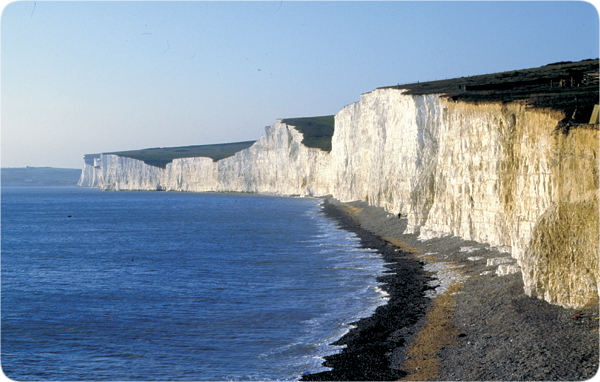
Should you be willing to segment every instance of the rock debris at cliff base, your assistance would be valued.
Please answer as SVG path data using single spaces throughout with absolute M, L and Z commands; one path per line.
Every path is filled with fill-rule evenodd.
M 423 241 L 415 235 L 400 235 L 407 222 L 378 208 L 359 202 L 340 204 L 333 200 L 328 209 L 337 208 L 337 212 L 329 215 L 342 220 L 347 229 L 365 230 L 374 237 L 365 241 L 363 245 L 377 246 L 383 253 L 406 252 L 396 260 L 422 261 L 423 269 L 438 270 L 423 274 L 413 270 L 412 276 L 419 275 L 410 286 L 422 291 L 413 295 L 414 302 L 403 302 L 416 308 L 411 312 L 392 306 L 381 307 L 372 317 L 359 321 L 356 328 L 340 340 L 349 346 L 342 353 L 328 358 L 325 365 L 335 367 L 332 371 L 306 376 L 305 380 L 471 380 L 588 380 L 598 372 L 598 305 L 596 301 L 581 309 L 565 309 L 525 295 L 520 271 L 504 274 L 497 269 L 514 261 L 504 250 L 450 236 Z M 407 283 L 406 279 L 390 274 L 387 283 Z M 449 264 L 456 272 L 439 272 L 443 269 L 432 264 Z M 374 334 L 368 330 L 374 322 L 386 329 Z M 421 299 L 432 288 L 439 293 L 430 294 L 434 299 Z M 395 316 L 394 321 L 386 320 L 386 315 Z M 390 301 L 394 299 L 392 287 Z

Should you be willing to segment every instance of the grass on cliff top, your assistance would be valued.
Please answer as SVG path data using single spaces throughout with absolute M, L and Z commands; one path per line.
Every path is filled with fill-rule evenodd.
M 334 115 L 327 116 L 282 119 L 282 122 L 288 125 L 293 126 L 300 132 L 303 134 L 302 144 L 308 147 L 320 149 L 327 152 L 331 152 L 331 142 L 334 130 Z
M 507 102 L 524 101 L 535 107 L 546 108 L 563 111 L 568 119 L 575 123 L 588 123 L 594 106 L 599 103 L 599 83 L 598 79 L 599 65 L 599 59 L 589 59 L 577 62 L 566 61 L 549 64 L 541 67 L 481 75 L 384 87 L 391 88 L 408 89 L 407 94 L 417 95 L 430 94 L 444 94 L 450 99 L 470 102 L 491 101 Z M 576 118 L 571 120 L 574 113 Z
M 103 153 L 126 157 L 140 160 L 149 165 L 161 168 L 166 168 L 166 165 L 177 158 L 194 157 L 208 157 L 216 161 L 232 156 L 237 152 L 249 147 L 256 141 L 245 141 L 244 142 L 178 147 L 146 148 L 148 149 L 113 152 Z M 334 115 L 326 116 L 282 119 L 283 123 L 293 126 L 304 135 L 302 143 L 306 146 L 320 149 L 329 152 L 331 151 L 331 141 L 334 129 Z M 84 159 L 88 165 L 93 165 L 93 160 L 101 155 L 98 154 L 85 154 Z
M 240 151 L 250 147 L 256 141 L 246 141 L 242 142 L 189 146 L 177 147 L 146 148 L 146 149 L 104 153 L 109 154 L 116 155 L 140 160 L 149 165 L 165 169 L 167 164 L 178 158 L 197 157 L 207 157 L 215 161 L 229 157 Z M 94 158 L 94 154 L 89 154 L 86 157 Z

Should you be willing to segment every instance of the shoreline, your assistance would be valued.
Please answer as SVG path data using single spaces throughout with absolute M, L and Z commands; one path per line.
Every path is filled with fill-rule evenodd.
M 415 234 L 398 234 L 406 229 L 406 221 L 364 202 L 341 203 L 331 197 L 323 202 L 323 212 L 346 229 L 357 234 L 362 246 L 377 249 L 381 254 L 389 271 L 378 279 L 390 299 L 386 305 L 378 307 L 372 316 L 357 321 L 354 328 L 334 344 L 347 346 L 340 353 L 325 357 L 323 365 L 333 370 L 304 375 L 301 380 L 539 380 L 588 380 L 598 373 L 598 301 L 582 309 L 565 309 L 525 295 L 520 270 L 505 249 L 449 236 L 419 242 Z

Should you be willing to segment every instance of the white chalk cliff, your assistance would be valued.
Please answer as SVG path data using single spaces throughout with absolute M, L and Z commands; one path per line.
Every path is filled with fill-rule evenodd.
M 252 146 L 216 163 L 208 158 L 189 158 L 175 159 L 163 169 L 147 165 L 139 160 L 111 155 L 102 155 L 93 162 L 85 161 L 79 185 L 110 190 L 231 191 L 313 196 L 332 195 L 341 201 L 363 200 L 409 219 L 406 233 L 419 233 L 423 239 L 448 235 L 510 248 L 521 269 L 527 294 L 566 307 L 581 307 L 598 296 L 599 271 L 598 266 L 598 195 L 598 129 L 577 128 L 564 135 L 555 129 L 563 114 L 552 110 L 531 108 L 521 103 L 478 103 L 456 102 L 437 95 L 416 96 L 403 94 L 404 89 L 381 89 L 362 95 L 360 101 L 347 106 L 336 115 L 331 153 L 304 146 L 302 133 L 280 121 L 267 128 L 265 134 Z

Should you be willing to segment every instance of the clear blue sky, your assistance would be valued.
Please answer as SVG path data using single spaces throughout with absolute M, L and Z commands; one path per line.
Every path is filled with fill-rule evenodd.
M 22 1 L 4 6 L 1 22 L 1 167 L 42 166 L 80 168 L 84 154 L 144 148 L 218 143 L 258 139 L 277 118 L 312 116 L 335 114 L 346 105 L 358 101 L 361 94 L 382 86 L 534 67 L 558 61 L 575 61 L 599 56 L 599 30 L 597 9 L 588 2 L 192 2 L 70 2 Z

